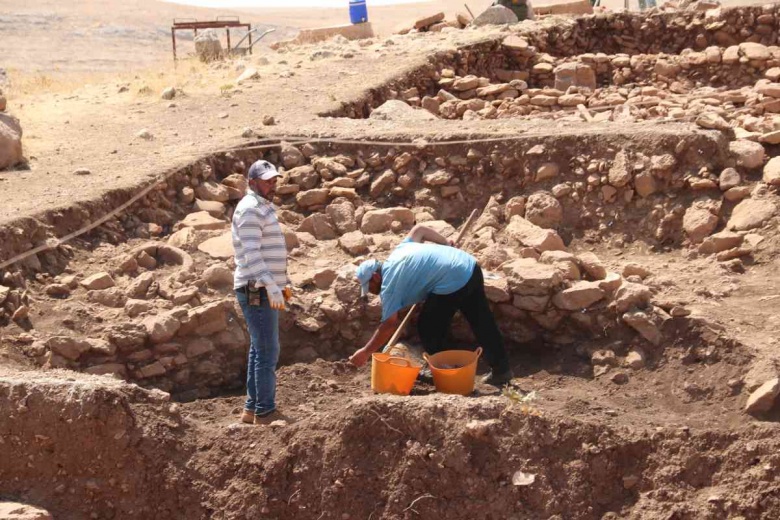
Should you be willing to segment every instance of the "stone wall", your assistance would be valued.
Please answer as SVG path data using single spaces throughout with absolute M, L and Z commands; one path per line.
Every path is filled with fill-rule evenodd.
M 450 68 L 460 78 L 471 75 L 488 78 L 491 83 L 508 83 L 513 80 L 525 81 L 530 88 L 555 87 L 554 70 L 567 63 L 584 63 L 595 71 L 596 81 L 592 88 L 614 85 L 682 82 L 686 89 L 703 85 L 736 88 L 754 84 L 780 64 L 780 50 L 777 46 L 778 19 L 776 5 L 760 7 L 739 7 L 704 13 L 692 11 L 649 14 L 623 13 L 600 14 L 572 19 L 555 19 L 554 23 L 524 24 L 516 26 L 512 34 L 431 56 L 427 65 L 404 72 L 391 82 L 368 91 L 359 99 L 346 103 L 338 110 L 322 115 L 336 117 L 364 118 L 388 99 L 406 99 L 437 95 L 440 89 L 441 71 Z
M 292 259 L 331 258 L 330 265 L 292 272 L 296 305 L 282 317 L 282 363 L 343 358 L 368 339 L 381 314 L 378 299 L 361 302 L 351 265 L 365 254 L 383 257 L 415 223 L 428 223 L 446 234 L 474 208 L 486 208 L 465 247 L 477 256 L 483 266 L 499 275 L 488 282 L 489 294 L 504 334 L 515 343 L 539 338 L 560 343 L 631 326 L 653 343 L 672 309 L 652 305 L 652 289 L 642 284 L 643 270 L 609 274 L 592 255 L 572 255 L 565 250 L 572 240 L 624 242 L 643 240 L 653 247 L 676 247 L 687 241 L 702 241 L 725 224 L 738 199 L 752 196 L 745 180 L 758 168 L 750 149 L 735 148 L 727 157 L 722 133 L 668 131 L 634 140 L 629 134 L 528 137 L 518 141 L 412 147 L 316 143 L 296 147 L 285 145 L 266 153 L 248 150 L 213 157 L 182 169 L 124 213 L 91 233 L 92 244 L 114 243 L 106 271 L 61 272 L 78 251 L 71 245 L 61 246 L 53 261 L 39 259 L 35 270 L 29 264 L 3 272 L 0 303 L 5 320 L 24 321 L 17 312 L 31 313 L 45 299 L 65 310 L 73 301 L 93 306 L 97 314 L 115 316 L 106 327 L 86 326 L 87 334 L 61 329 L 12 339 L 21 351 L 41 365 L 116 376 L 193 399 L 225 388 L 242 386 L 248 338 L 232 292 L 232 252 L 225 240 L 233 207 L 243 192 L 245 166 L 262 156 L 283 170 L 276 201 Z M 751 254 L 737 237 L 723 237 L 709 253 Z M 718 183 L 726 166 L 735 166 L 727 189 L 740 192 L 727 199 Z M 705 229 L 685 223 L 700 213 L 706 213 Z M 465 339 L 469 332 L 458 326 L 455 337 Z M 36 272 L 33 280 L 22 275 Z

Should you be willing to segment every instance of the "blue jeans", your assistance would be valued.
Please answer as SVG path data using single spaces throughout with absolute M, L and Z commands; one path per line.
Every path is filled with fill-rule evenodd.
M 248 356 L 247 379 L 247 397 L 245 409 L 253 412 L 257 415 L 266 415 L 275 410 L 276 377 L 275 372 L 280 350 L 278 327 L 278 311 L 270 308 L 266 292 L 261 290 L 261 302 L 259 306 L 250 306 L 246 293 L 241 290 L 237 290 L 236 295 L 246 321 L 250 337 L 250 347 Z

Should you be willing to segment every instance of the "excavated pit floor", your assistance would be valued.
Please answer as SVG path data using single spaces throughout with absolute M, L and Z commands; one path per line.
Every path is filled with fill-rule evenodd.
M 588 229 L 579 229 L 568 248 L 574 252 L 594 250 L 611 270 L 636 260 L 654 273 L 648 282 L 663 288 L 662 293 L 694 310 L 693 316 L 673 320 L 664 330 L 666 341 L 655 349 L 633 334 L 555 344 L 541 339 L 523 344 L 510 342 L 511 360 L 518 379 L 507 394 L 479 384 L 472 397 L 445 396 L 420 383 L 408 399 L 371 393 L 369 369 L 356 370 L 342 361 L 358 342 L 334 340 L 330 359 L 298 364 L 290 356 L 279 371 L 279 405 L 284 423 L 257 427 L 239 424 L 241 375 L 199 393 L 174 394 L 182 403 L 171 403 L 166 396 L 72 372 L 36 371 L 3 386 L 4 395 L 24 397 L 2 400 L 9 409 L 5 437 L 14 454 L 5 470 L 14 477 L 9 494 L 66 517 L 155 518 L 380 518 L 449 517 L 512 518 L 721 518 L 725 517 L 768 518 L 780 509 L 774 475 L 779 471 L 775 436 L 780 410 L 770 412 L 763 423 L 745 425 L 742 388 L 756 352 L 744 345 L 772 333 L 758 322 L 771 319 L 771 308 L 749 313 L 741 307 L 761 283 L 780 286 L 771 266 L 778 245 L 776 236 L 742 278 L 704 259 L 687 259 L 680 245 L 658 249 L 627 235 L 624 228 L 612 234 L 601 226 L 603 242 L 595 242 Z M 108 324 L 125 320 L 124 310 L 99 307 L 76 290 L 66 301 L 46 297 L 44 290 L 53 280 L 42 274 L 27 283 L 34 305 L 29 331 L 60 332 L 63 327 L 86 336 L 97 334 Z M 118 260 L 147 240 L 124 236 L 121 225 L 111 225 L 86 242 L 75 242 L 60 275 L 84 275 L 114 268 Z M 291 258 L 292 277 L 323 266 L 352 262 L 353 258 L 332 244 L 311 246 Z M 607 348 L 620 358 L 636 345 L 647 351 L 646 365 L 640 370 L 617 366 L 596 378 L 589 354 Z M 67 400 L 62 414 L 43 413 L 62 401 L 61 381 L 76 381 L 91 397 Z M 19 355 L 27 342 L 14 324 L 3 331 L 16 339 L 5 355 L 25 367 L 30 361 Z M 748 330 L 735 332 L 717 323 L 727 316 L 741 321 Z M 141 383 L 148 388 L 172 389 L 165 376 Z M 208 265 L 207 254 L 190 249 L 197 270 Z M 204 288 L 199 297 L 229 296 L 229 289 Z M 177 266 L 161 264 L 153 271 L 163 279 L 175 272 Z M 304 345 L 300 338 L 282 334 L 282 344 Z M 688 288 L 704 284 L 719 288 L 704 294 Z M 469 338 L 461 322 L 454 328 L 459 341 Z M 712 320 L 706 311 L 718 306 L 721 320 Z M 65 423 L 69 432 L 60 437 L 38 432 L 60 431 Z M 296 294 L 302 301 L 315 296 L 309 288 Z M 388 233 L 388 245 L 399 241 L 402 234 Z M 40 390 L 26 386 L 26 379 L 40 382 Z M 123 449 L 122 461 L 108 453 Z M 43 446 L 47 457 L 33 454 Z

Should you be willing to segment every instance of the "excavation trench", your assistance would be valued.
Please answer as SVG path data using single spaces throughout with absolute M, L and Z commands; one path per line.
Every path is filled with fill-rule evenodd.
M 685 243 L 682 216 L 703 198 L 689 178 L 705 180 L 729 164 L 724 135 L 681 125 L 660 129 L 638 126 L 629 132 L 583 131 L 453 145 L 441 143 L 405 145 L 320 143 L 233 151 L 208 157 L 170 175 L 123 212 L 84 235 L 4 269 L 0 278 L 9 289 L 2 303 L 3 356 L 21 367 L 0 380 L 2 440 L 10 459 L 0 467 L 1 494 L 39 505 L 62 517 L 135 518 L 411 518 L 415 516 L 501 518 L 602 518 L 607 514 L 645 518 L 719 518 L 729 514 L 753 518 L 778 511 L 773 426 L 741 427 L 741 381 L 753 355 L 705 316 L 688 315 L 682 302 L 664 300 L 652 274 L 633 267 L 618 274 L 588 251 L 594 244 L 674 255 Z M 471 397 L 444 396 L 421 384 L 409 399 L 371 394 L 369 374 L 339 362 L 370 336 L 381 314 L 378 299 L 361 302 L 349 267 L 366 254 L 384 257 L 415 223 L 427 223 L 447 235 L 475 208 L 485 209 L 465 246 L 492 273 L 488 294 L 521 385 L 504 395 L 480 385 Z M 236 425 L 248 339 L 232 290 L 229 218 L 243 192 L 245 168 L 261 157 L 285 169 L 276 200 L 289 249 L 294 303 L 283 319 L 279 398 L 286 422 L 263 428 Z M 134 195 L 125 191 L 80 207 L 19 223 L 3 253 L 8 257 L 81 227 Z M 454 323 L 452 345 L 474 345 L 465 322 Z M 724 203 L 717 209 L 726 220 L 734 204 Z

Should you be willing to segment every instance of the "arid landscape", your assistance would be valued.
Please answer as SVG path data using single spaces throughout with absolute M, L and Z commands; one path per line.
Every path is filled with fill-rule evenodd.
M 300 29 L 348 23 L 345 10 L 214 11 L 146 0 L 133 4 L 105 1 L 2 6 L 0 102 L 0 251 L 0 519 L 413 519 L 772 519 L 780 517 L 780 354 L 780 6 L 695 3 L 639 12 L 609 12 L 476 26 L 456 2 L 375 8 L 377 37 L 350 40 L 339 35 L 309 44 L 294 39 Z M 451 237 L 476 208 L 479 215 L 461 247 L 476 257 L 486 275 L 487 295 L 507 345 L 515 377 L 504 391 L 479 383 L 470 396 L 439 394 L 432 384 L 417 381 L 409 397 L 373 393 L 370 366 L 357 369 L 345 360 L 372 335 L 382 313 L 379 298 L 360 299 L 353 268 L 366 257 L 384 258 L 415 224 L 424 223 Z M 240 423 L 249 338 L 232 290 L 233 260 L 229 221 L 246 188 L 246 169 L 262 157 L 283 172 L 275 198 L 288 252 L 294 299 L 282 318 L 278 398 L 281 415 L 265 426 Z M 230 14 L 273 32 L 250 55 L 200 61 L 191 37 L 182 37 L 180 61 L 171 60 L 170 24 L 174 18 L 208 19 Z M 476 348 L 467 323 L 456 317 L 450 340 L 453 347 Z M 420 347 L 413 320 L 402 342 L 417 356 Z M 468 4 L 477 15 L 490 3 Z

